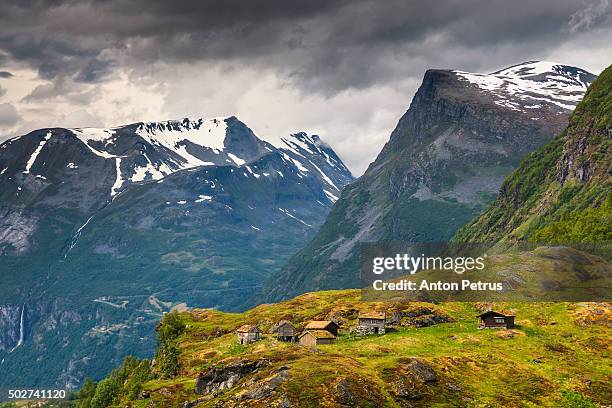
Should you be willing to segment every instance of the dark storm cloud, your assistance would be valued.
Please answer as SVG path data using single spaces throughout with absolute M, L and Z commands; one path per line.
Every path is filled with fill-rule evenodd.
M 533 54 L 561 43 L 576 31 L 596 28 L 609 21 L 610 9 L 607 1 L 546 0 L 542 1 L 483 1 L 467 0 L 399 1 L 349 0 L 271 1 L 234 0 L 216 1 L 109 0 L 84 2 L 83 1 L 4 1 L 0 7 L 0 47 L 12 60 L 32 65 L 45 80 L 69 75 L 76 82 L 98 82 L 111 75 L 114 67 L 141 69 L 154 62 L 211 62 L 246 63 L 279 72 L 307 91 L 333 92 L 349 88 L 361 88 L 403 76 L 420 75 L 423 61 L 445 64 L 444 55 L 463 49 L 482 50 L 480 58 L 466 61 L 467 68 L 478 69 L 491 51 L 506 47 L 518 50 L 516 56 L 509 51 L 505 62 L 516 62 L 518 55 Z M 407 60 L 416 62 L 408 67 Z

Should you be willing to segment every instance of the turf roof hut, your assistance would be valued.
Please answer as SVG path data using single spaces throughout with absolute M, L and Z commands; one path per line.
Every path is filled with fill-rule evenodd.
M 281 341 L 292 342 L 296 341 L 297 337 L 295 328 L 290 322 L 286 320 L 281 320 L 283 321 L 278 322 L 273 331 L 277 335 L 277 339 Z
M 514 315 L 506 315 L 498 312 L 492 311 L 488 311 L 477 316 L 479 320 L 478 329 L 491 328 L 503 328 L 508 329 L 514 327 Z
M 240 327 L 236 330 L 237 338 L 237 342 L 240 344 L 246 344 L 254 342 L 260 340 L 261 336 L 259 329 L 254 325 L 244 325 Z
M 311 329 L 303 332 L 299 337 L 299 344 L 303 346 L 313 346 L 325 344 L 332 344 L 336 339 L 335 335 L 326 330 L 321 330 Z
M 329 332 L 335 336 L 337 336 L 339 327 L 335 322 L 331 321 L 323 320 L 325 321 L 311 321 L 305 326 L 305 330 L 324 330 Z
M 356 331 L 358 335 L 377 334 L 385 334 L 386 312 L 361 312 L 358 317 L 358 325 Z

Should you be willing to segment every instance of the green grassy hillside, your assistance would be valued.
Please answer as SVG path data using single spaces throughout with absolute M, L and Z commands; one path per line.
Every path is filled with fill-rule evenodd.
M 331 407 L 348 406 L 371 407 L 591 407 L 602 406 L 612 399 L 609 386 L 612 375 L 610 332 L 612 321 L 612 306 L 604 303 L 537 303 L 488 304 L 470 303 L 447 303 L 439 305 L 424 303 L 362 303 L 359 290 L 344 290 L 306 294 L 280 304 L 262 305 L 241 314 L 224 313 L 212 310 L 195 310 L 179 314 L 167 314 L 158 328 L 160 347 L 154 364 L 129 358 L 125 364 L 96 386 L 90 382 L 81 392 L 80 406 L 180 407 L 185 406 L 212 407 Z M 256 324 L 266 333 L 276 321 L 287 319 L 302 328 L 307 320 L 324 318 L 337 320 L 341 325 L 340 336 L 335 344 L 308 348 L 294 344 L 279 342 L 269 333 L 260 341 L 244 347 L 236 343 L 234 330 L 243 324 Z M 355 324 L 358 311 L 384 310 L 398 319 L 397 329 L 381 336 L 356 337 L 349 329 Z M 489 307 L 515 314 L 517 327 L 511 330 L 477 330 L 476 314 Z M 209 373 L 210 384 L 217 384 L 210 392 L 198 395 L 194 392 L 198 373 Z M 240 375 L 221 386 L 221 381 L 237 371 Z

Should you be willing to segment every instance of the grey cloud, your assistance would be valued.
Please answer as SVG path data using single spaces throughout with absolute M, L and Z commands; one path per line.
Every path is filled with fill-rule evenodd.
M 2 103 L 0 106 L 0 127 L 10 127 L 18 123 L 20 119 L 20 115 L 18 113 L 16 109 L 12 104 L 8 103 Z
M 42 84 L 37 86 L 27 95 L 23 99 L 24 102 L 30 102 L 43 99 L 48 99 L 54 97 L 58 95 L 56 88 L 53 83 Z
M 480 58 L 470 62 L 474 68 L 486 64 L 487 50 L 514 44 L 523 53 L 535 58 L 538 51 L 562 43 L 570 33 L 561 29 L 568 25 L 591 28 L 601 25 L 608 8 L 602 8 L 600 0 L 584 3 L 568 0 L 528 1 L 498 1 L 454 0 L 415 1 L 333 0 L 295 1 L 281 0 L 258 2 L 248 0 L 175 2 L 143 0 L 118 0 L 82 2 L 62 1 L 10 1 L 1 6 L 0 14 L 5 16 L 0 32 L 0 45 L 12 58 L 27 62 L 38 69 L 42 78 L 51 79 L 67 75 L 77 82 L 99 82 L 112 73 L 113 68 L 123 66 L 137 70 L 156 62 L 240 62 L 276 70 L 307 92 L 336 92 L 351 88 L 361 88 L 400 77 L 420 74 L 423 64 L 407 64 L 411 61 L 445 62 L 443 57 L 432 58 L 432 45 L 438 55 L 460 48 L 477 48 L 483 51 Z M 517 62 L 511 54 L 507 62 Z
M 78 73 L 74 79 L 78 82 L 93 83 L 102 80 L 111 70 L 114 65 L 111 60 L 103 60 L 95 58 L 88 61 L 82 68 Z
M 0 71 L 0 78 L 10 78 L 14 76 L 11 72 L 7 71 Z
M 586 7 L 572 14 L 566 28 L 571 32 L 575 32 L 589 29 L 596 24 L 601 23 L 609 23 L 612 19 L 612 8 L 609 0 L 600 0 L 590 4 Z
M 61 98 L 71 102 L 78 106 L 82 106 L 90 103 L 95 96 L 95 87 L 91 88 L 66 78 L 57 78 L 57 79 L 38 85 L 28 94 L 22 98 L 22 102 L 30 103 L 44 101 L 52 100 L 57 98 Z
M 612 37 L 609 0 L 425 0 L 307 0 L 185 0 L 172 2 L 164 0 L 4 0 L 0 2 L 0 66 L 15 71 L 24 67 L 36 70 L 43 82 L 16 103 L 24 122 L 12 129 L 29 129 L 63 121 L 112 125 L 142 120 L 157 120 L 159 116 L 180 117 L 185 114 L 238 113 L 248 115 L 247 124 L 281 131 L 318 130 L 359 174 L 372 159 L 405 109 L 427 68 L 452 68 L 485 73 L 527 60 L 549 58 L 596 69 L 610 64 L 607 39 Z

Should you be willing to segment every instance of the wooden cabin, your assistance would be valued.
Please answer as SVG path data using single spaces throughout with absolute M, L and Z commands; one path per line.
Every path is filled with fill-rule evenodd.
M 337 337 L 339 326 L 335 322 L 326 320 L 324 321 L 311 321 L 305 326 L 305 330 L 323 330 L 327 331 Z
M 326 330 L 317 330 L 313 329 L 304 331 L 299 337 L 299 344 L 303 346 L 313 346 L 325 344 L 332 344 L 336 339 L 335 335 Z
M 257 341 L 261 339 L 261 334 L 257 326 L 253 325 L 243 325 L 236 330 L 238 344 L 247 344 L 252 343 Z
M 297 336 L 295 328 L 290 322 L 286 320 L 282 320 L 276 324 L 273 331 L 276 335 L 278 340 L 288 342 L 293 342 L 297 340 Z
M 479 320 L 478 325 L 478 329 L 491 328 L 501 328 L 508 329 L 514 327 L 514 315 L 506 315 L 498 312 L 492 311 L 488 311 L 477 316 Z
M 356 330 L 357 335 L 380 334 L 385 334 L 386 312 L 361 312 L 358 317 L 358 324 Z

